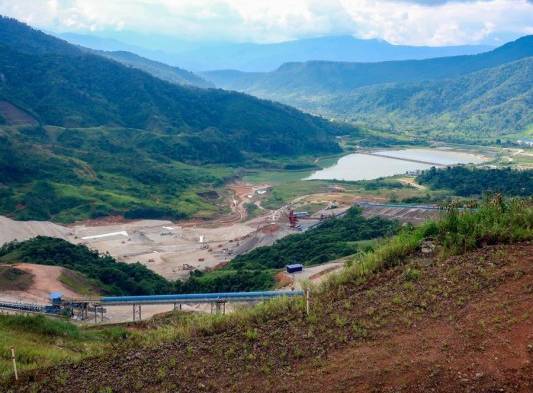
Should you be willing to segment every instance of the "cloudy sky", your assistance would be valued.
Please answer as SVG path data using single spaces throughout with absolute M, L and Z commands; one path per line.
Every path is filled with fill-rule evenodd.
M 115 31 L 133 31 L 145 33 L 167 35 L 189 40 L 219 40 L 243 42 L 276 42 L 300 38 L 338 34 L 350 34 L 362 38 L 380 38 L 396 44 L 439 45 L 474 43 L 497 44 L 527 34 L 533 34 L 533 0 L 0 0 L 0 14 L 11 16 L 24 21 L 33 26 L 56 32 L 91 32 L 102 35 Z

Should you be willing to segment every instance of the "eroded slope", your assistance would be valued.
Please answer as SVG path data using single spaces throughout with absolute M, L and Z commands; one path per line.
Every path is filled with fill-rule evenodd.
M 321 294 L 312 301 L 311 315 L 306 318 L 301 304 L 287 304 L 283 313 L 259 314 L 251 320 L 234 319 L 231 323 L 200 330 L 190 338 L 178 339 L 146 349 L 122 348 L 110 354 L 75 365 L 55 367 L 24 376 L 17 389 L 21 391 L 66 392 L 83 390 L 120 392 L 209 391 L 299 392 L 390 391 L 422 392 L 433 391 L 459 392 L 470 391 L 531 391 L 533 384 L 532 352 L 533 330 L 531 307 L 533 300 L 533 246 L 530 242 L 509 246 L 490 246 L 463 256 L 443 259 L 418 255 L 403 265 Z

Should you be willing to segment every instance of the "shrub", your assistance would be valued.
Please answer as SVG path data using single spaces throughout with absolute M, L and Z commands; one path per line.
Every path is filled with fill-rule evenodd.
M 460 210 L 451 205 L 439 221 L 429 222 L 418 228 L 407 228 L 395 236 L 384 242 L 372 252 L 358 254 L 342 272 L 333 276 L 322 285 L 323 290 L 362 278 L 380 269 L 395 266 L 418 249 L 422 241 L 429 237 L 435 237 L 443 255 L 458 254 L 488 244 L 520 242 L 533 239 L 533 199 L 516 199 L 504 200 L 499 197 L 495 197 L 484 201 L 477 210 Z

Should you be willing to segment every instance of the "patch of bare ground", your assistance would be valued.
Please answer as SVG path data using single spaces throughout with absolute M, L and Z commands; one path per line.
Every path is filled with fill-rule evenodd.
M 31 115 L 21 109 L 6 101 L 0 100 L 0 113 L 6 120 L 8 124 L 13 125 L 36 125 L 39 123 Z
M 415 257 L 404 264 L 313 297 L 310 317 L 306 317 L 302 305 L 291 305 L 281 314 L 259 316 L 246 321 L 238 320 L 207 331 L 199 331 L 190 338 L 168 342 L 146 349 L 132 347 L 118 348 L 112 353 L 78 364 L 58 366 L 23 375 L 20 383 L 4 385 L 14 391 L 66 392 L 203 392 L 533 392 L 533 324 L 532 320 L 533 288 L 533 243 L 522 243 L 514 245 L 490 246 L 465 255 L 446 259 Z
M 25 263 L 21 263 L 11 266 L 31 277 L 30 283 L 22 287 L 0 290 L 0 299 L 6 301 L 26 302 L 31 303 L 47 304 L 49 301 L 49 296 L 50 292 L 57 291 L 61 292 L 65 297 L 80 297 L 80 294 L 63 282 L 62 278 L 67 277 L 79 277 L 79 274 L 71 272 L 64 268 L 57 266 L 52 266 Z
M 0 265 L 0 292 L 5 291 L 22 291 L 27 289 L 32 285 L 33 279 L 33 275 L 25 271 L 10 265 Z

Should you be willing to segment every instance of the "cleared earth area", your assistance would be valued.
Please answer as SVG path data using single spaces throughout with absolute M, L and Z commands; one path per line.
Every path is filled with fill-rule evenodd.
M 425 254 L 416 254 L 400 265 L 316 295 L 312 300 L 310 316 L 306 316 L 302 304 L 292 303 L 270 316 L 261 314 L 244 325 L 236 323 L 196 334 L 186 339 L 176 339 L 147 348 L 122 348 L 79 364 L 58 366 L 23 375 L 22 381 L 4 386 L 8 391 L 76 392 L 81 388 L 86 391 L 139 392 L 373 392 L 531 392 L 533 387 L 533 322 L 531 312 L 533 297 L 533 244 L 526 242 L 513 245 L 490 246 L 459 256 L 445 259 Z M 145 329 L 155 326 L 156 320 Z
M 20 289 L 2 290 L 0 298 L 2 301 L 19 302 L 25 302 L 39 304 L 48 304 L 48 299 L 51 289 L 62 292 L 67 297 L 80 297 L 80 294 L 63 282 L 62 278 L 69 273 L 68 269 L 56 266 L 50 266 L 25 263 L 21 263 L 8 266 L 24 272 L 32 278 L 28 286 Z M 2 267 L 7 265 L 0 265 Z
M 31 221 L 24 222 L 12 220 L 6 217 L 0 217 L 0 244 L 15 240 L 24 240 L 41 235 L 61 238 L 71 242 L 83 244 L 102 253 L 108 253 L 120 261 L 128 263 L 140 262 L 169 280 L 186 279 L 192 270 L 212 270 L 224 265 L 235 256 L 249 251 L 257 247 L 270 245 L 280 238 L 297 232 L 289 227 L 287 206 L 275 210 L 268 210 L 260 207 L 262 190 L 268 189 L 269 185 L 254 185 L 238 183 L 231 186 L 233 197 L 229 202 L 231 209 L 230 213 L 216 220 L 174 222 L 166 220 L 146 220 L 130 221 L 119 218 L 109 218 L 64 226 L 49 222 Z M 311 201 L 326 206 L 338 197 L 339 209 L 319 210 L 306 219 L 301 220 L 300 225 L 304 229 L 318 223 L 321 215 L 329 215 L 343 213 L 355 199 L 348 195 L 336 195 L 318 194 L 313 197 L 301 197 L 292 202 L 295 207 L 307 205 Z M 254 204 L 260 209 L 257 217 L 249 217 L 245 205 Z
M 264 240 L 260 239 L 256 241 L 250 238 L 263 237 L 262 227 L 271 223 L 269 214 L 247 221 L 247 214 L 243 204 L 253 201 L 257 191 L 262 186 L 238 185 L 233 186 L 234 198 L 230 201 L 231 213 L 219 219 L 208 222 L 200 221 L 189 221 L 177 223 L 165 220 L 151 220 L 129 221 L 118 218 L 111 218 L 66 226 L 58 225 L 50 222 L 32 221 L 23 222 L 12 220 L 6 217 L 0 217 L 0 245 L 16 239 L 20 241 L 41 235 L 61 238 L 74 243 L 80 243 L 103 253 L 109 253 L 120 261 L 129 263 L 140 262 L 167 279 L 183 279 L 189 276 L 190 271 L 195 269 L 206 270 L 215 268 L 231 259 L 235 254 L 245 252 L 257 244 L 269 245 L 279 237 L 291 232 L 287 228 L 279 235 Z M 286 221 L 277 224 L 279 228 L 278 232 L 288 225 Z M 248 246 L 241 244 L 246 239 Z
M 32 221 L 22 222 L 0 217 L 0 244 L 16 239 L 23 240 L 40 235 L 62 238 L 70 242 L 83 244 L 102 253 L 108 253 L 120 261 L 128 263 L 140 262 L 155 272 L 170 280 L 186 280 L 193 270 L 209 271 L 223 267 L 234 257 L 259 247 L 272 245 L 278 239 L 300 232 L 289 226 L 288 213 L 290 209 L 307 212 L 305 217 L 300 218 L 298 224 L 300 231 L 313 227 L 326 217 L 341 215 L 353 204 L 368 200 L 368 196 L 365 197 L 344 191 L 343 187 L 334 187 L 327 191 L 296 197 L 287 205 L 275 210 L 265 209 L 260 205 L 272 190 L 267 183 L 252 184 L 244 183 L 235 183 L 230 186 L 231 196 L 228 200 L 229 213 L 215 220 L 205 221 L 198 220 L 177 222 L 165 220 L 125 220 L 120 217 L 111 217 L 63 226 L 48 222 Z M 57 278 L 58 274 L 51 272 L 48 281 L 39 278 L 40 291 L 19 291 L 15 293 L 1 291 L 0 300 L 45 304 L 49 303 L 48 294 L 53 291 L 63 292 L 67 297 L 82 297 L 88 293 L 77 292 L 77 296 L 72 295 Z M 300 288 L 308 281 L 317 283 L 343 266 L 342 260 L 306 268 L 304 272 L 291 275 L 280 272 L 276 277 L 280 289 Z M 364 208 L 364 216 L 371 217 L 376 215 L 416 223 L 435 217 L 435 213 L 427 214 L 414 209 L 377 208 Z M 132 320 L 132 311 L 129 306 L 109 307 L 102 323 L 118 323 Z M 158 314 L 172 311 L 174 305 L 153 305 L 143 307 L 143 320 Z M 184 306 L 184 310 L 191 311 L 210 312 L 209 306 Z M 372 202 L 385 202 L 384 198 L 373 197 Z M 249 214 L 252 203 L 256 207 L 253 214 Z

